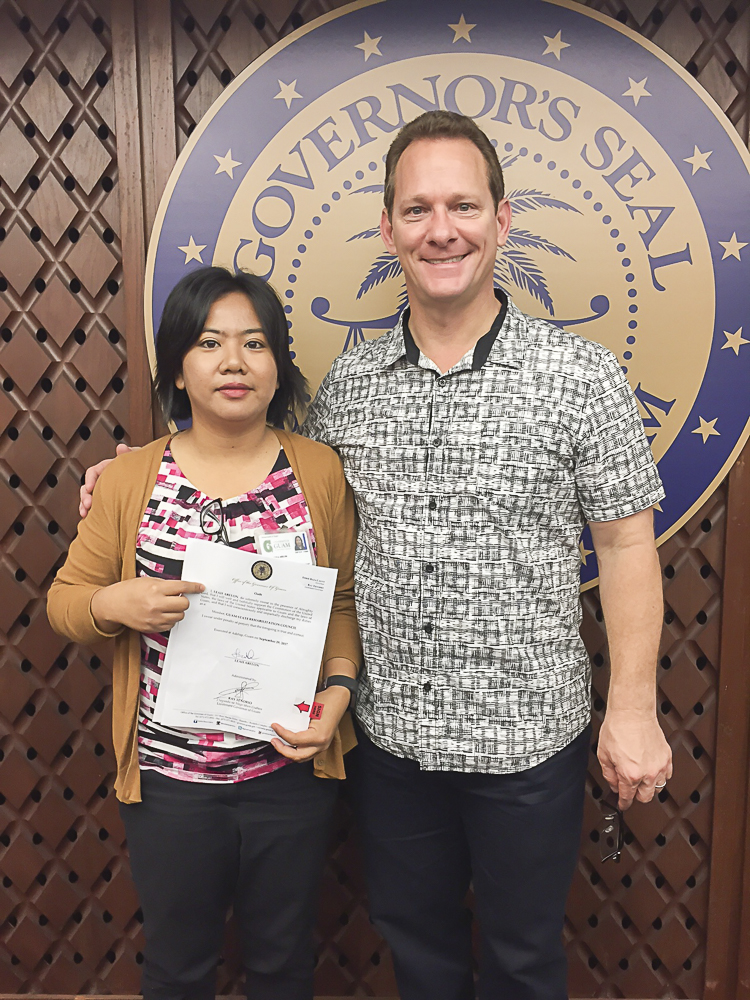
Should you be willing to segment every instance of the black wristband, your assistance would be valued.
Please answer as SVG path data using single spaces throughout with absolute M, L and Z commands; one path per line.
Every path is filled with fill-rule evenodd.
M 358 680 L 345 675 L 331 675 L 323 682 L 323 691 L 333 686 L 341 686 L 347 688 L 350 693 L 349 709 L 354 713 L 358 689 Z

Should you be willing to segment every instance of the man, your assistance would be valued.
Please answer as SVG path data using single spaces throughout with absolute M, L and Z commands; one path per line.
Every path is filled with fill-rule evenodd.
M 655 666 L 662 616 L 660 574 L 654 544 L 651 507 L 664 496 L 630 389 L 613 355 L 601 346 L 522 314 L 493 284 L 494 255 L 507 239 L 511 215 L 495 150 L 470 118 L 431 111 L 403 127 L 387 154 L 382 237 L 402 264 L 410 305 L 393 331 L 336 359 L 310 408 L 304 431 L 340 451 L 361 519 L 356 569 L 357 604 L 365 658 L 356 710 L 361 748 L 355 786 L 363 829 L 372 917 L 391 946 L 402 1000 L 471 1000 L 474 996 L 470 928 L 463 900 L 472 879 L 481 934 L 480 996 L 489 1000 L 563 1000 L 568 996 L 561 933 L 566 899 L 577 855 L 590 734 L 589 663 L 579 636 L 578 537 L 589 519 L 600 568 L 600 594 L 609 637 L 611 678 L 608 706 L 597 749 L 604 776 L 626 809 L 636 797 L 646 803 L 671 775 L 671 754 L 655 716 Z

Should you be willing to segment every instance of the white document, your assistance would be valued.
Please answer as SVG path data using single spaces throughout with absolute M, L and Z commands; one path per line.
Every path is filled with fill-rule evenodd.
M 269 724 L 276 723 L 296 732 L 308 727 L 331 610 L 337 570 L 289 560 L 274 559 L 203 540 L 192 539 L 187 541 L 182 579 L 203 583 L 207 590 L 189 597 L 190 607 L 170 633 L 154 715 L 155 720 L 164 725 L 203 731 L 219 730 L 266 741 L 276 736 Z

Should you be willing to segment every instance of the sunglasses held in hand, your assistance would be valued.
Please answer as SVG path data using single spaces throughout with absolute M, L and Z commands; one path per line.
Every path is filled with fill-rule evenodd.
M 601 861 L 605 862 L 609 860 L 619 863 L 623 847 L 625 831 L 625 826 L 622 813 L 617 805 L 606 801 L 602 802 L 603 814 L 599 830 L 599 844 Z

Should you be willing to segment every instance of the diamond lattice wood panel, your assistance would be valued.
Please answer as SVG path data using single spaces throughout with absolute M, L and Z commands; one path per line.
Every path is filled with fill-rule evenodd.
M 232 0 L 175 0 L 172 5 L 173 19 L 174 71 L 178 148 L 182 147 L 197 123 L 225 86 L 258 55 L 293 30 L 321 15 L 344 4 L 345 0 Z
M 627 815 L 629 831 L 621 864 L 599 862 L 598 831 L 603 782 L 592 751 L 581 855 L 568 908 L 566 927 L 573 996 L 702 997 L 711 828 L 720 617 L 725 527 L 725 492 L 723 487 L 660 551 L 665 587 L 665 626 L 661 644 L 658 677 L 659 717 L 673 749 L 675 773 L 668 786 L 650 806 L 636 804 Z M 593 662 L 593 699 L 595 736 L 604 715 L 608 681 L 608 655 L 597 591 L 584 594 L 584 637 Z
M 629 816 L 631 842 L 619 869 L 598 864 L 595 841 L 602 780 L 592 754 L 582 853 L 569 906 L 567 924 L 572 994 L 582 996 L 698 997 L 703 995 L 711 831 L 724 539 L 725 495 L 723 487 L 698 514 L 659 551 L 664 571 L 666 612 L 659 667 L 659 711 L 674 752 L 675 774 L 656 806 L 634 807 Z M 748 75 L 750 68 L 750 5 L 746 2 L 667 0 L 661 2 L 608 0 L 586 4 L 643 33 L 684 66 L 715 97 L 747 144 L 750 118 Z M 605 709 L 607 682 L 607 655 L 596 592 L 584 596 L 584 636 L 593 660 L 594 717 L 597 728 Z
M 0 253 L 3 392 L 0 396 L 0 627 L 9 640 L 0 656 L 0 868 L 6 890 L 0 899 L 0 992 L 134 993 L 138 985 L 139 906 L 130 883 L 113 794 L 107 665 L 95 654 L 66 645 L 49 631 L 42 607 L 43 592 L 76 524 L 75 505 L 80 473 L 127 430 L 127 387 L 122 319 L 118 196 L 107 4 L 52 0 L 0 3 Z M 593 839 L 602 782 L 592 755 L 582 851 L 566 922 L 574 996 L 699 997 L 702 991 L 710 836 L 725 497 L 722 489 L 662 551 L 667 609 L 659 672 L 661 716 L 675 751 L 677 773 L 661 803 L 630 813 L 631 839 L 621 866 L 601 866 Z M 340 3 L 315 0 L 174 0 L 173 11 L 176 111 L 180 146 L 217 94 L 249 62 L 287 32 Z M 747 140 L 750 1 L 608 0 L 590 5 L 642 32 L 684 64 L 715 97 Z M 394 995 L 395 987 L 388 950 L 369 924 L 356 833 L 346 804 L 341 804 L 321 896 L 317 992 L 329 995 Z M 586 643 L 593 657 L 595 716 L 600 721 L 606 696 L 607 652 L 595 591 L 584 596 Z M 219 971 L 222 992 L 238 992 L 237 950 L 230 930 L 226 960 Z
M 0 910 L 0 992 L 62 993 L 137 990 L 137 908 L 124 856 L 122 832 L 112 790 L 109 669 L 96 654 L 69 646 L 49 630 L 43 596 L 76 528 L 76 497 L 83 468 L 110 453 L 127 431 L 126 345 L 122 330 L 120 249 L 117 228 L 118 174 L 112 116 L 112 65 L 108 2 L 30 0 L 0 3 L 0 376 L 4 385 L 0 397 L 0 631 L 0 874 L 4 882 Z
M 750 136 L 750 101 L 748 95 L 748 82 L 750 75 L 750 6 L 747 0 L 704 0 L 700 4 L 688 0 L 588 0 L 584 5 L 605 13 L 639 32 L 663 49 L 694 76 L 712 96 L 732 121 L 746 144 Z

